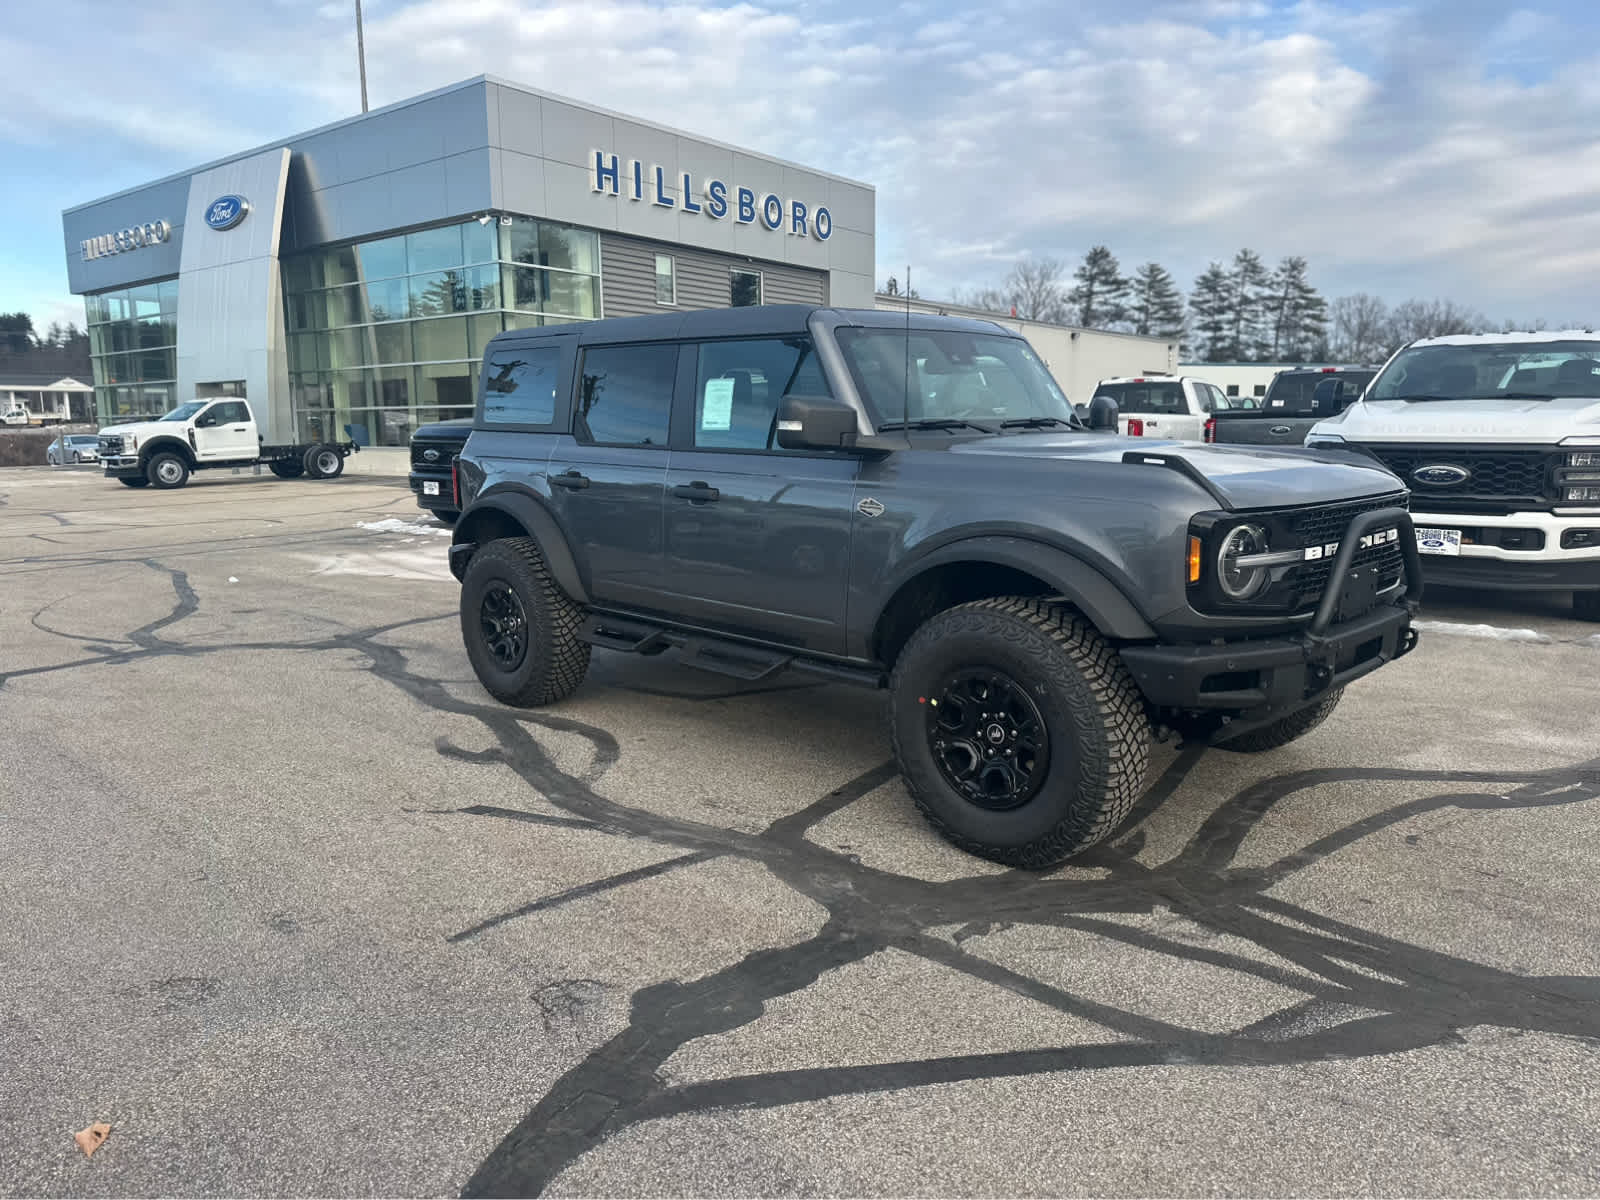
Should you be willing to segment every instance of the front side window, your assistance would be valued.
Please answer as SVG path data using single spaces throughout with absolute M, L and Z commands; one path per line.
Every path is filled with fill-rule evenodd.
M 492 424 L 547 425 L 554 420 L 558 371 L 561 351 L 557 345 L 532 348 L 498 349 L 490 357 L 484 373 L 484 422 Z
M 950 419 L 970 420 L 980 424 L 1039 417 L 1069 422 L 1075 414 L 1066 397 L 1027 342 L 1019 338 L 952 331 L 841 328 L 836 335 L 856 387 L 871 408 L 876 423 Z
M 728 449 L 775 449 L 776 412 L 786 394 L 821 395 L 831 394 L 809 338 L 802 337 L 775 339 L 756 339 L 702 343 L 698 348 L 694 436 L 697 448 Z
M 730 274 L 730 305 L 734 307 L 762 305 L 763 301 L 762 276 L 760 272 L 733 270 Z
M 584 352 L 574 434 L 579 440 L 595 444 L 656 446 L 665 447 L 668 439 L 669 419 L 678 348 L 671 343 L 627 346 L 595 347 Z
M 660 305 L 676 305 L 675 274 L 675 265 L 673 257 L 669 255 L 655 255 L 655 266 L 656 301 Z
M 215 425 L 242 423 L 249 420 L 248 412 L 243 403 L 235 401 L 214 404 L 206 416 Z
M 1600 398 L 1600 339 L 1539 342 L 1420 346 L 1400 351 L 1368 389 L 1367 400 L 1496 398 L 1509 396 L 1543 400 L 1557 397 Z

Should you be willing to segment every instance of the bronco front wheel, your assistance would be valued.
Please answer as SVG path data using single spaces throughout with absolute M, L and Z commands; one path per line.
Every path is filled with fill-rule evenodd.
M 917 631 L 898 659 L 891 684 L 892 742 L 906 785 L 919 808 L 938 832 L 968 852 L 1013 866 L 1040 868 L 1055 864 L 1107 837 L 1130 812 L 1144 788 L 1151 735 L 1140 694 L 1114 648 L 1072 610 L 1035 598 L 1013 597 L 981 600 L 938 613 Z

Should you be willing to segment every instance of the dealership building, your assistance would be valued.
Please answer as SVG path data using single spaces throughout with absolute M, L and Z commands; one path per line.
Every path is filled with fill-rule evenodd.
M 421 422 L 470 415 L 483 346 L 502 329 L 680 309 L 787 302 L 873 307 L 875 196 L 873 187 L 495 79 L 481 77 L 66 210 L 63 221 L 70 289 L 85 296 L 97 416 L 102 424 L 162 412 L 193 396 L 244 395 L 273 436 L 400 446 Z

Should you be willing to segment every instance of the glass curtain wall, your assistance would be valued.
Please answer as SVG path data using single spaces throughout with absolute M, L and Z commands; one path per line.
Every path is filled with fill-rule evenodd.
M 305 440 L 355 440 L 364 444 L 404 446 L 417 425 L 471 415 L 478 385 L 478 367 L 488 340 L 503 329 L 595 318 L 600 315 L 599 234 L 527 218 L 513 218 L 510 223 L 469 221 L 282 259 L 292 395 L 298 435 Z
M 86 317 L 90 346 L 97 422 L 103 425 L 161 415 L 176 406 L 176 333 L 178 281 L 171 279 L 131 288 L 85 295 Z

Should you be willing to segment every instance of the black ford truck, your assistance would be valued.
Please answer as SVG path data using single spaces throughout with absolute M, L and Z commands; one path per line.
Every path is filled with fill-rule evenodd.
M 1421 580 L 1406 491 L 1388 471 L 1308 451 L 1246 450 L 1090 434 L 1026 340 L 992 323 L 957 318 L 767 305 L 504 332 L 489 344 L 473 431 L 457 462 L 462 509 L 450 552 L 466 652 L 484 688 L 508 705 L 541 706 L 568 697 L 583 681 L 593 647 L 651 655 L 674 649 L 689 664 L 751 681 L 786 669 L 890 690 L 891 741 L 910 794 L 935 828 L 961 847 L 1008 864 L 1042 868 L 1112 833 L 1144 791 L 1151 739 L 1178 736 L 1241 751 L 1273 750 L 1310 731 L 1332 713 L 1346 685 L 1412 650 Z
M 460 506 L 455 494 L 454 462 L 472 429 L 472 418 L 463 418 L 421 425 L 412 433 L 409 444 L 410 466 L 408 481 L 420 508 L 433 514 L 446 525 L 453 525 L 460 515 Z

